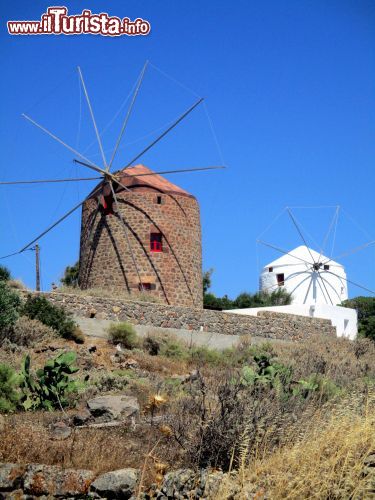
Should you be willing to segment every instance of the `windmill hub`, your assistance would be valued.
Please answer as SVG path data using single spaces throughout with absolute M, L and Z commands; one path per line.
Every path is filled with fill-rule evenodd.
M 321 269 L 322 265 L 322 263 L 316 262 L 315 264 L 314 262 L 312 269 L 315 271 L 319 271 Z

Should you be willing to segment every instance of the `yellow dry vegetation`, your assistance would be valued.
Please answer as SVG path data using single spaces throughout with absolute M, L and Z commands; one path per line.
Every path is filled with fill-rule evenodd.
M 371 391 L 368 395 L 354 395 L 344 400 L 329 412 L 315 415 L 301 437 L 293 442 L 287 444 L 266 456 L 255 458 L 244 469 L 237 472 L 222 485 L 219 498 L 253 499 L 288 499 L 292 500 L 309 499 L 366 499 L 375 498 L 375 468 L 366 466 L 366 459 L 375 452 L 375 392 Z

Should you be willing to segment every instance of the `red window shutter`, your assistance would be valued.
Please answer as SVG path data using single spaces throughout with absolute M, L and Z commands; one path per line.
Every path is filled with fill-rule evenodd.
M 162 244 L 162 234 L 160 233 L 151 233 L 150 236 L 150 248 L 151 252 L 161 252 L 163 251 Z

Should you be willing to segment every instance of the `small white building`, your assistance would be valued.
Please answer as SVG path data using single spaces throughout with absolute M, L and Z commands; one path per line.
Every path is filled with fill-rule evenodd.
M 353 309 L 341 307 L 341 303 L 348 298 L 348 294 L 345 269 L 342 265 L 315 251 L 305 246 L 300 246 L 268 264 L 263 269 L 260 276 L 260 290 L 269 293 L 280 288 L 286 289 L 292 296 L 292 305 L 278 306 L 232 310 L 227 312 L 256 316 L 258 311 L 265 310 L 326 319 L 330 319 L 335 327 L 338 336 L 344 336 L 351 339 L 355 338 L 357 334 L 357 312 Z

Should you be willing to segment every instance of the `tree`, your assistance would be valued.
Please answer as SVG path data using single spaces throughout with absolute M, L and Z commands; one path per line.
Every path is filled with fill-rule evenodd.
M 72 266 L 67 266 L 65 269 L 63 278 L 60 280 L 63 285 L 74 288 L 78 286 L 79 265 L 79 261 L 78 261 Z
M 218 310 L 223 310 L 232 309 L 233 307 L 233 301 L 230 300 L 227 295 L 224 295 L 221 299 L 220 297 L 216 297 L 215 294 L 211 293 L 206 293 L 204 296 L 204 308 Z
M 207 291 L 210 289 L 212 282 L 211 278 L 214 270 L 211 268 L 203 273 L 203 277 L 204 307 L 208 309 L 224 310 L 263 307 L 270 306 L 289 305 L 292 301 L 292 295 L 283 288 L 279 288 L 271 293 L 265 292 L 255 292 L 257 293 L 242 292 L 233 300 L 226 295 L 220 298 L 213 293 Z
M 7 285 L 6 281 L 0 280 L 0 331 L 5 328 L 8 328 L 14 325 L 17 320 L 19 316 L 19 311 L 21 304 L 21 300 L 18 294 L 14 291 Z
M 288 305 L 292 302 L 292 296 L 283 288 L 279 288 L 279 289 L 270 293 L 260 291 L 253 294 L 251 293 L 244 292 L 238 295 L 236 299 L 233 302 L 233 309 L 273 306 Z
M 211 276 L 212 276 L 214 270 L 212 269 L 214 268 L 210 268 L 210 269 L 204 272 L 203 273 L 203 293 L 206 294 L 210 288 L 212 284 Z
M 357 310 L 358 318 L 358 335 L 362 337 L 366 337 L 370 338 L 375 341 L 375 297 L 368 297 L 360 296 L 355 298 L 347 300 L 342 303 L 342 306 L 355 309 Z
M 0 265 L 0 281 L 9 281 L 11 278 L 11 274 L 9 270 L 9 269 L 4 266 Z

